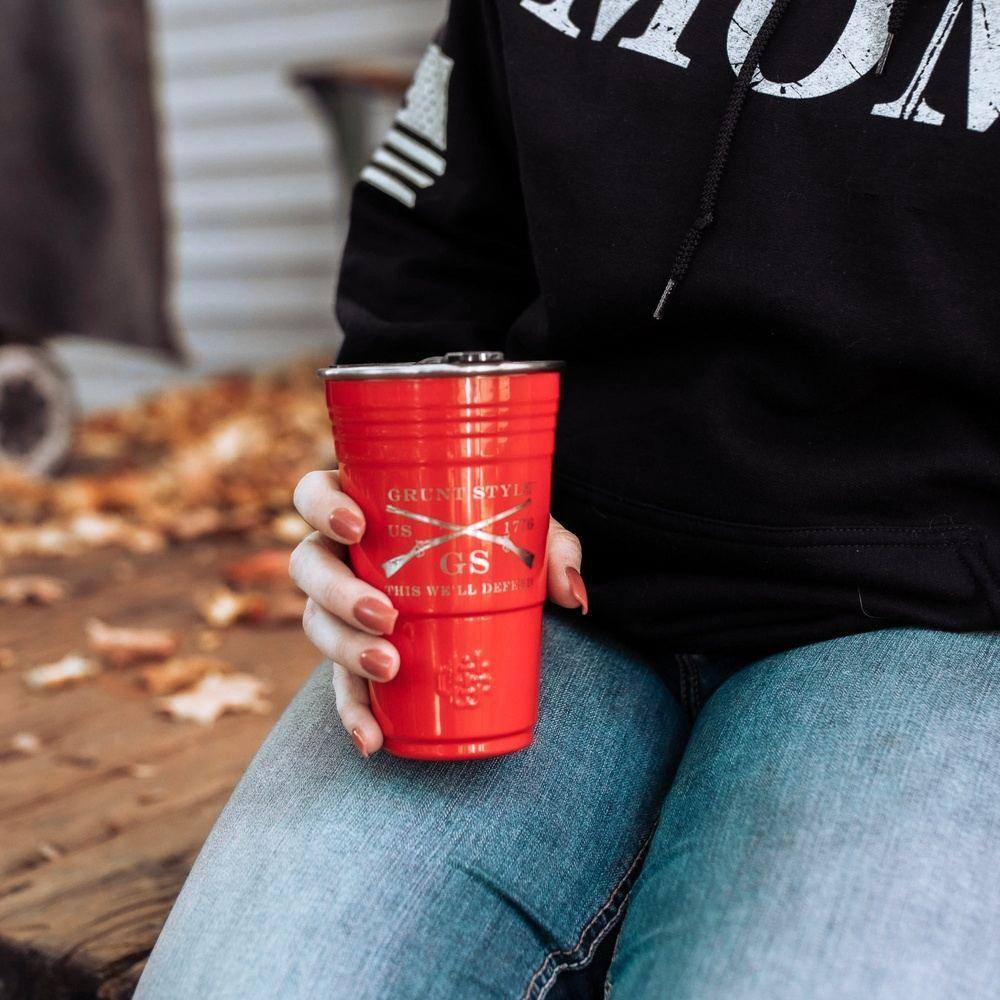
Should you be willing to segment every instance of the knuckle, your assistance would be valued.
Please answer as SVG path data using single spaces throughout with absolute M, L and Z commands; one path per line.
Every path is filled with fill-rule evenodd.
M 303 566 L 302 565 L 305 555 L 304 551 L 308 538 L 299 543 L 292 551 L 289 558 L 289 576 L 293 581 L 298 582 L 301 580 Z
M 321 619 L 321 611 L 314 603 L 311 607 L 307 606 L 303 614 L 302 622 L 304 633 L 312 644 L 324 657 L 333 659 L 337 654 L 336 644 Z
M 357 703 L 346 687 L 340 687 L 336 693 L 336 707 L 338 715 L 343 725 L 349 730 L 354 726 L 357 715 Z
M 318 609 L 315 603 L 310 598 L 306 603 L 302 617 L 302 626 L 307 635 L 312 636 L 317 621 Z
M 572 554 L 580 552 L 582 547 L 579 537 L 568 529 L 554 522 L 550 532 L 549 547 L 562 553 Z
M 346 704 L 348 699 L 343 681 L 339 683 L 335 679 L 334 687 L 336 712 L 343 723 L 345 714 L 349 711 Z M 335 665 L 335 671 L 338 665 Z
M 343 667 L 345 674 L 351 673 L 351 669 L 347 664 L 350 658 L 346 649 L 343 635 L 336 631 L 329 638 L 327 644 L 327 655 Z
M 309 562 L 316 547 L 319 533 L 314 531 L 296 545 L 289 557 L 289 575 L 294 582 L 301 584 L 307 575 Z
M 293 494 L 293 503 L 299 513 L 304 515 L 310 496 L 314 491 L 317 473 L 311 472 L 306 474 L 299 480 L 294 489 Z
M 339 703 L 343 697 L 344 685 L 346 674 L 344 667 L 334 659 L 330 658 L 332 685 L 334 689 L 337 703 Z
M 320 588 L 319 600 L 323 607 L 335 615 L 344 601 L 344 585 L 342 581 L 332 574 L 327 574 Z

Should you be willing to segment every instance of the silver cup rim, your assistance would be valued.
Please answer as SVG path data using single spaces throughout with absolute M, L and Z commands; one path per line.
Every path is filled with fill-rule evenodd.
M 518 375 L 562 370 L 565 362 L 556 360 L 528 360 L 520 361 L 506 360 L 501 352 L 464 351 L 451 353 L 440 357 L 428 358 L 418 362 L 370 363 L 339 365 L 318 369 L 317 376 L 328 381 L 344 381 L 444 377 L 495 376 Z

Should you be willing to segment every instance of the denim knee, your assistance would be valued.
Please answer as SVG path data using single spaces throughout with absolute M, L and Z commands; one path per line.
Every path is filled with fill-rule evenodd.
M 1000 973 L 1000 885 L 992 873 L 1000 863 L 1000 810 L 994 790 L 1000 775 L 1000 638 L 893 629 L 819 644 L 761 660 L 727 682 L 709 702 L 695 728 L 629 913 L 611 980 L 619 996 L 757 1000 L 919 998 L 989 996 Z
M 552 616 L 545 627 L 541 716 L 534 747 L 509 757 L 445 764 L 399 760 L 382 753 L 362 762 L 336 721 L 328 669 L 321 669 L 289 708 L 241 783 L 202 852 L 148 964 L 137 998 L 179 998 L 350 997 L 354 1000 L 417 996 L 424 1000 L 550 992 L 557 973 L 587 960 L 616 919 L 682 748 L 687 723 L 658 678 L 625 649 Z

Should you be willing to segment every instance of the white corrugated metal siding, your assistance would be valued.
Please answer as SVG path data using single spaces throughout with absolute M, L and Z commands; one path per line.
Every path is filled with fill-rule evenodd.
M 443 15 L 445 0 L 151 0 L 163 119 L 168 203 L 173 221 L 175 311 L 195 359 L 202 367 L 265 359 L 315 348 L 330 350 L 335 342 L 330 307 L 339 238 L 338 209 L 343 198 L 331 169 L 326 130 L 303 96 L 289 85 L 287 73 L 298 62 L 420 51 Z

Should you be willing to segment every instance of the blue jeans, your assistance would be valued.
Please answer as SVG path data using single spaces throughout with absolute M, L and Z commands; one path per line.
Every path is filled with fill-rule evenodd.
M 410 1000 L 611 996 L 625 1000 L 795 1000 L 993 998 L 1000 992 L 1000 636 L 896 630 L 852 636 L 773 655 L 741 666 L 681 657 L 677 698 L 649 663 L 589 626 L 551 615 L 546 622 L 542 713 L 535 746 L 517 755 L 474 763 L 426 764 L 378 756 L 364 763 L 338 726 L 326 666 L 305 686 L 260 751 L 207 842 L 150 959 L 136 995 L 140 1000 L 351 998 Z

